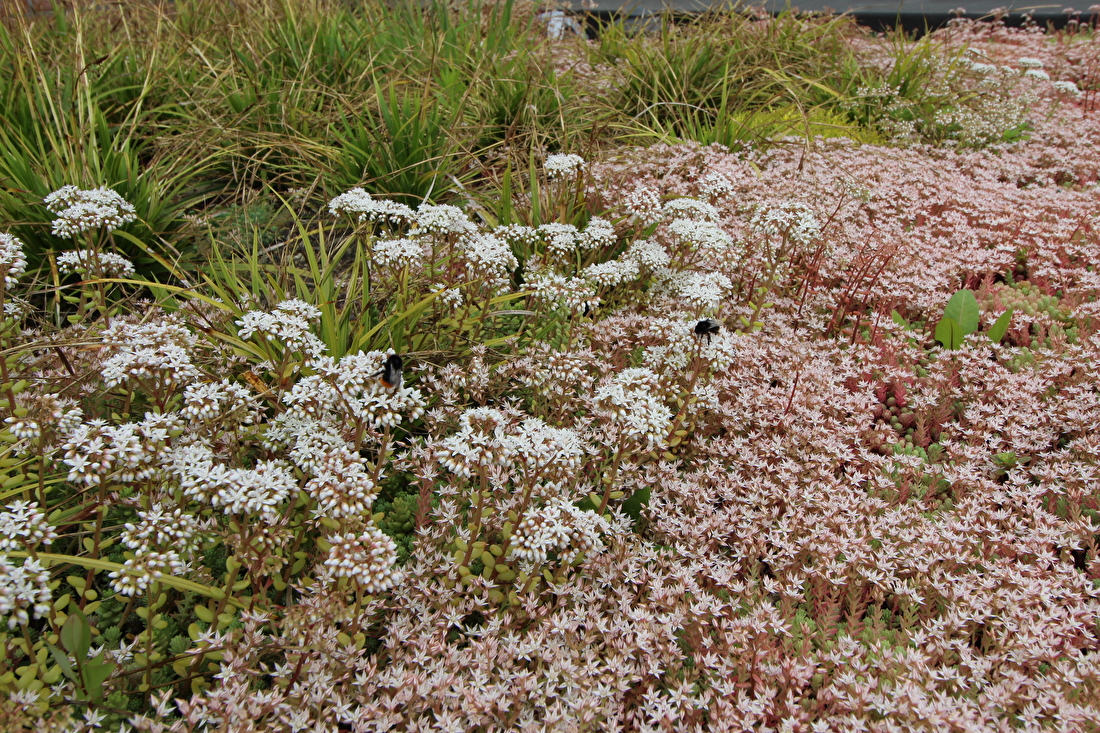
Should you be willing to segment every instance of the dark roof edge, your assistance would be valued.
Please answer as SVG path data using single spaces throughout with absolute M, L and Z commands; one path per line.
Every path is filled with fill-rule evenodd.
M 996 19 L 989 13 L 983 15 L 968 13 L 961 15 L 939 12 L 924 13 L 918 12 L 850 11 L 844 14 L 854 19 L 860 25 L 878 31 L 900 28 L 908 32 L 915 32 L 919 35 L 927 31 L 946 27 L 950 21 L 960 18 L 989 21 Z M 627 10 L 575 10 L 569 12 L 586 20 L 590 31 L 598 30 L 599 23 L 619 19 L 639 20 L 658 17 L 668 11 L 674 19 L 687 20 L 706 13 L 675 9 L 654 12 Z M 1063 29 L 1072 22 L 1088 25 L 1088 20 L 1076 19 L 1068 13 L 1036 13 L 1008 12 L 996 18 L 1004 25 L 1010 27 L 1023 27 L 1031 25 L 1047 29 Z M 818 14 L 823 11 L 805 11 Z M 773 11 L 772 15 L 778 15 L 780 11 Z

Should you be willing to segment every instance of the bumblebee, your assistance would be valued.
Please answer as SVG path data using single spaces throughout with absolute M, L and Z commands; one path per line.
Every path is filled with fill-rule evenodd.
M 721 329 L 721 325 L 715 320 L 707 318 L 699 321 L 693 328 L 693 333 L 699 337 L 706 336 L 708 344 L 710 343 L 713 335 L 717 335 Z
M 403 381 L 403 373 L 402 375 L 403 363 L 401 357 L 396 354 L 392 354 L 386 358 L 382 369 L 377 375 L 379 378 L 379 383 L 388 390 L 395 390 L 401 388 Z

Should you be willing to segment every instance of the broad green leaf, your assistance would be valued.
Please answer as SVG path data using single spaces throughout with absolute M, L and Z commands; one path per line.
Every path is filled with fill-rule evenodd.
M 960 348 L 962 343 L 963 333 L 961 328 L 957 320 L 949 316 L 945 316 L 937 325 L 935 332 L 935 338 L 945 348 L 953 350 Z
M 60 632 L 60 639 L 64 647 L 77 661 L 79 666 L 87 657 L 91 642 L 91 636 L 89 624 L 83 613 L 75 607 L 72 612 L 67 618 Z
M 631 517 L 634 521 L 636 526 L 641 519 L 641 511 L 643 507 L 648 505 L 650 499 L 651 491 L 649 487 L 644 487 L 633 492 L 631 496 L 623 502 L 622 507 L 624 513 Z
M 72 681 L 76 682 L 77 678 L 67 654 L 56 646 L 46 641 L 46 644 L 52 657 L 60 668 L 63 674 Z
M 908 329 L 910 326 L 909 322 L 903 317 L 899 314 L 897 310 L 892 310 L 891 315 L 892 320 L 899 326 Z
M 989 329 L 987 334 L 991 341 L 998 344 L 1003 338 L 1011 321 L 1011 319 L 1014 313 L 1014 309 L 1010 307 L 1001 315 Z
M 103 695 L 103 684 L 110 675 L 116 668 L 118 664 L 105 660 L 105 652 L 102 652 L 86 665 L 83 670 L 87 688 L 87 696 L 89 700 L 99 700 Z
M 944 310 L 944 316 L 953 318 L 959 326 L 963 336 L 974 332 L 978 329 L 979 321 L 979 308 L 976 298 L 971 290 L 965 289 L 957 292 L 951 297 Z

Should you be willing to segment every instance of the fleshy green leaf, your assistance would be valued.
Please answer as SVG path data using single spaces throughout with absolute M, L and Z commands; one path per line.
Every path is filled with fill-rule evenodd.
M 987 335 L 993 343 L 998 343 L 1003 339 L 1015 310 L 1011 307 L 1002 314 L 989 329 Z
M 953 350 L 960 348 L 962 343 L 963 333 L 958 321 L 954 318 L 949 316 L 944 316 L 937 325 L 935 331 L 935 339 L 945 348 Z
M 963 336 L 974 332 L 978 329 L 979 321 L 979 308 L 976 298 L 971 290 L 965 289 L 955 293 L 948 302 L 944 311 L 944 316 L 955 319 L 961 330 Z
M 91 636 L 90 629 L 87 619 L 81 611 L 74 607 L 73 611 L 66 620 L 60 632 L 60 639 L 65 649 L 76 659 L 79 664 L 85 660 L 91 644 Z

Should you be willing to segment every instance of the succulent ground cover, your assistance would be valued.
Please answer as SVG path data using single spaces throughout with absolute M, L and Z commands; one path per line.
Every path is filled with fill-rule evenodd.
M 290 1 L 60 9 L 51 17 L 5 19 L 0 58 L 0 413 L 0 727 L 4 730 L 292 731 L 653 730 L 1096 730 L 1100 714 L 1100 125 L 1100 45 L 1086 20 L 1059 32 L 962 21 L 922 39 L 874 36 L 841 19 L 725 13 L 638 33 L 610 24 L 594 39 L 548 40 L 532 6 L 400 6 Z

